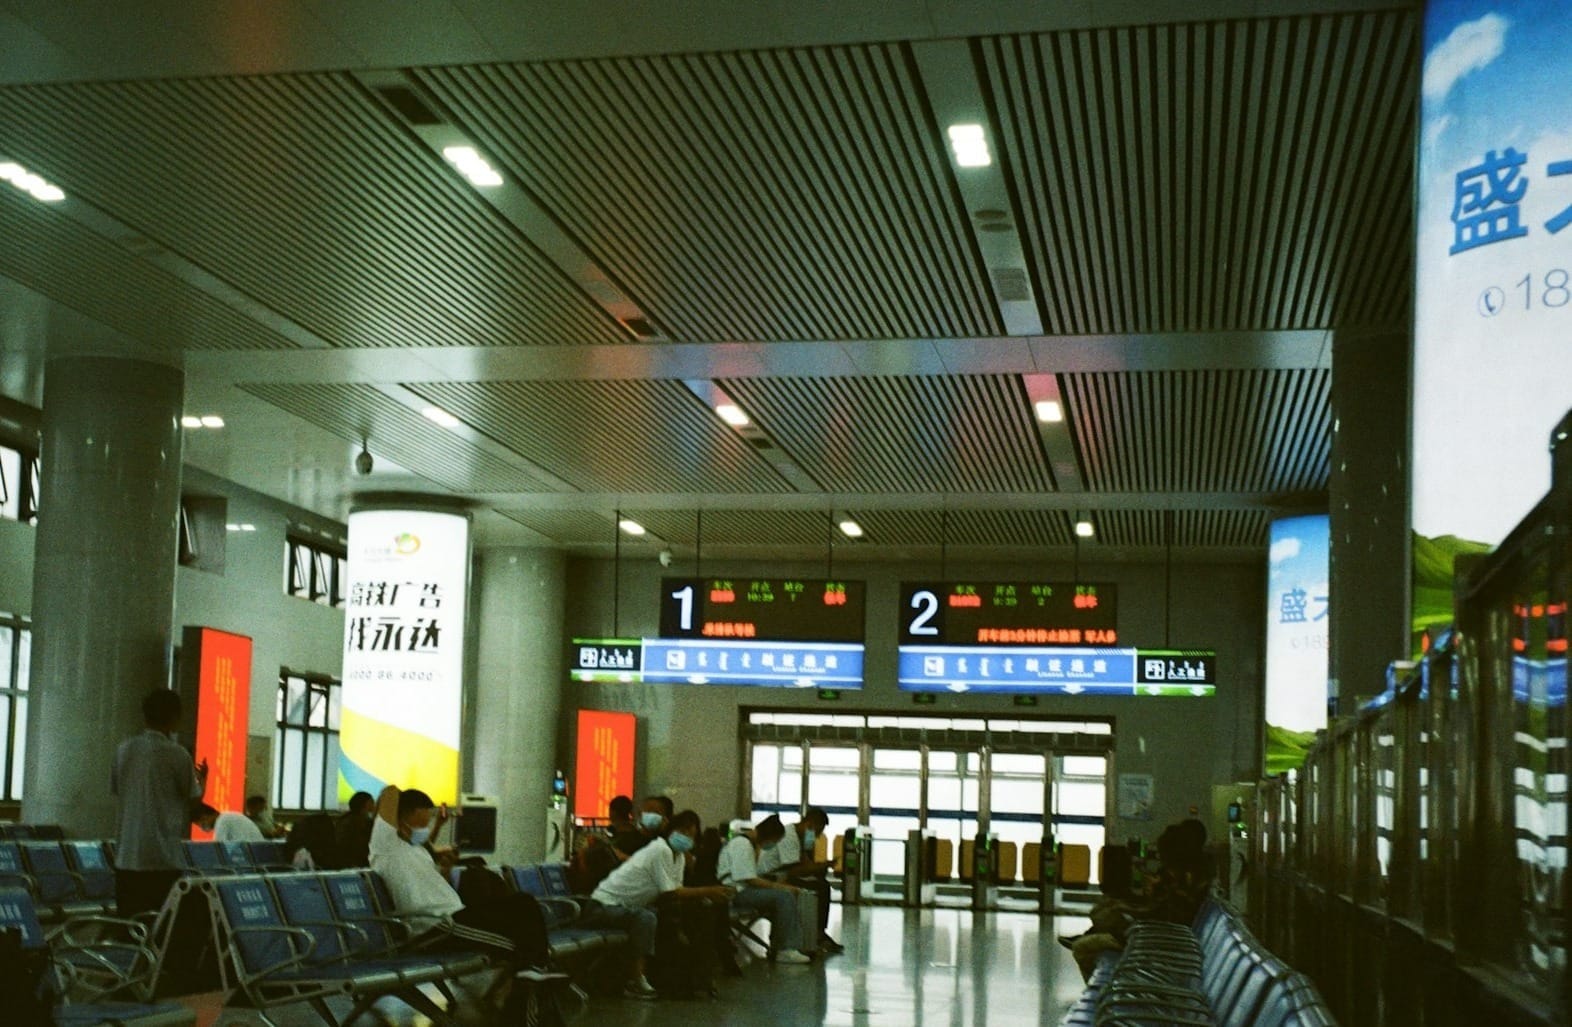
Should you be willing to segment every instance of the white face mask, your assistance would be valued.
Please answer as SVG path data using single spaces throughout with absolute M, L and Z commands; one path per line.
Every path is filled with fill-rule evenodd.
M 412 845 L 420 846 L 423 845 L 430 839 L 431 830 L 428 826 L 423 828 L 412 828 L 410 834 L 410 841 Z

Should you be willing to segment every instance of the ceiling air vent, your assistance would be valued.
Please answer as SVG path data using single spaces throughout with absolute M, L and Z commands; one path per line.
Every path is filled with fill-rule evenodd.
M 376 89 L 379 94 L 405 121 L 416 126 L 430 126 L 442 124 L 442 119 L 425 104 L 412 89 L 401 86 L 389 86 Z
M 626 318 L 621 322 L 631 333 L 640 338 L 650 338 L 656 334 L 650 322 L 644 318 Z
M 1029 301 L 1031 296 L 1024 269 L 1011 267 L 989 269 L 999 301 Z

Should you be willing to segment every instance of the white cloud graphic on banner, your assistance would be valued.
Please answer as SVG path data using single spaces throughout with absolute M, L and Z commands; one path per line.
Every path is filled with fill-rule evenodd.
M 1503 53 L 1506 32 L 1510 23 L 1498 14 L 1490 13 L 1476 20 L 1458 25 L 1432 52 L 1424 63 L 1422 90 L 1425 100 L 1433 105 L 1442 103 L 1456 83 L 1468 74 L 1486 67 Z

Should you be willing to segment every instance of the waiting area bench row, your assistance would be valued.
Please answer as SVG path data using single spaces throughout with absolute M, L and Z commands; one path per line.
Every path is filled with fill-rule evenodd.
M 1100 961 L 1080 999 L 1061 1022 L 1066 1027 L 1155 1027 L 1159 1025 L 1223 1025 L 1227 1027 L 1325 1027 L 1336 1023 L 1313 983 L 1266 950 L 1253 936 L 1233 909 L 1212 898 L 1203 904 L 1191 926 L 1151 921 L 1132 924 L 1121 953 L 1107 953 Z

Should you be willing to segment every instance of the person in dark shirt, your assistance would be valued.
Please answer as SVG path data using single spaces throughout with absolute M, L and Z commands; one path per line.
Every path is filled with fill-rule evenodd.
M 333 821 L 333 869 L 342 869 L 369 866 L 369 846 L 376 810 L 375 798 L 367 792 L 362 791 L 354 794 L 349 801 L 348 810 Z
M 675 811 L 673 801 L 667 796 L 652 796 L 643 801 L 637 821 L 613 837 L 612 844 L 622 859 L 627 859 L 654 839 L 662 836 Z

